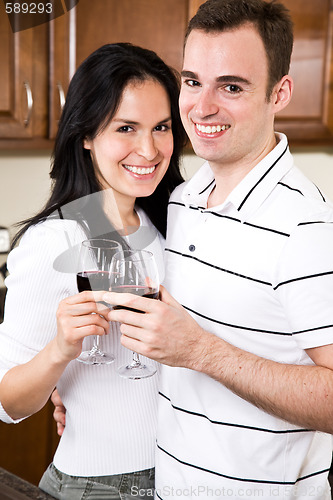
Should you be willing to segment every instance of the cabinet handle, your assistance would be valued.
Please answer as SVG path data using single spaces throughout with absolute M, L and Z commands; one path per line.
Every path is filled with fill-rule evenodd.
M 24 87 L 26 91 L 27 101 L 27 114 L 25 119 L 24 120 L 24 126 L 27 127 L 29 125 L 31 117 L 33 106 L 33 98 L 31 88 L 29 82 L 25 81 L 24 83 Z
M 60 108 L 61 112 L 65 104 L 65 94 L 62 86 L 60 82 L 57 82 L 57 86 L 59 94 Z

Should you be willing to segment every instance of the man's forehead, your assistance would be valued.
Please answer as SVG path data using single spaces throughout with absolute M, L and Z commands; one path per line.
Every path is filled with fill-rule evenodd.
M 247 24 L 234 29 L 220 32 L 207 32 L 195 29 L 189 35 L 185 46 L 183 63 L 182 76 L 196 78 L 207 78 L 215 80 L 218 84 L 227 81 L 230 83 L 248 83 L 247 78 L 249 69 L 254 66 L 258 69 L 258 61 L 260 61 L 261 69 L 266 70 L 267 58 L 265 47 L 260 36 L 254 26 Z

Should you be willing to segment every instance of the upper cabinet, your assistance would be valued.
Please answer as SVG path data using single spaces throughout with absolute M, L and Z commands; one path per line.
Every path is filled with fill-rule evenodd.
M 292 143 L 300 145 L 323 144 L 333 144 L 333 31 L 333 0 L 283 0 L 284 4 L 290 9 L 294 23 L 295 37 L 290 73 L 293 78 L 295 86 L 292 100 L 286 109 L 278 115 L 276 122 L 276 128 L 286 133 Z
M 29 144 L 33 137 L 47 138 L 48 73 L 48 53 L 47 48 L 48 42 L 45 27 L 38 27 L 13 33 L 5 9 L 4 3 L 0 1 L 0 66 L 1 70 L 0 89 L 0 146 L 18 144 L 11 139 L 23 139 L 22 144 Z
M 2 49 L 0 55 L 2 74 L 0 85 L 0 148 L 51 148 L 70 79 L 78 66 L 93 50 L 106 43 L 119 42 L 131 42 L 156 51 L 168 63 L 180 71 L 182 62 L 183 41 L 187 23 L 204 0 L 169 0 L 165 1 L 147 0 L 93 0 L 66 0 L 66 6 L 77 5 L 61 16 L 40 26 L 13 33 L 4 9 L 4 3 L 0 1 L 0 40 Z M 287 133 L 291 144 L 304 145 L 333 144 L 333 0 L 282 0 L 291 11 L 295 26 L 295 46 L 292 58 L 291 73 L 295 82 L 294 96 L 289 106 L 277 117 L 275 129 Z
M 180 71 L 182 60 L 182 46 L 188 18 L 188 0 L 169 0 L 165 1 L 147 0 L 93 0 L 80 0 L 76 7 L 63 16 L 51 22 L 50 26 L 51 102 L 51 137 L 55 137 L 56 121 L 60 111 L 59 107 L 60 103 L 59 90 L 66 91 L 71 76 L 80 63 L 93 51 L 106 43 L 125 42 L 136 44 L 155 51 L 170 65 Z

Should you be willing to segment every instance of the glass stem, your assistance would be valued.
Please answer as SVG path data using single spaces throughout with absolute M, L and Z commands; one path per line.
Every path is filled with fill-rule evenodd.
M 136 366 L 141 365 L 141 364 L 138 353 L 134 352 L 133 353 L 132 366 Z
M 94 338 L 94 343 L 92 348 L 92 352 L 93 351 L 95 352 L 99 350 L 99 345 L 100 337 L 97 335 L 95 335 Z

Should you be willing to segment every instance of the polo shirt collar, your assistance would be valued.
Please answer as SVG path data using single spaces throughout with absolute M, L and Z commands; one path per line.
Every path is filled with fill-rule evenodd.
M 208 210 L 221 213 L 228 212 L 232 208 L 238 212 L 239 216 L 243 221 L 258 208 L 269 195 L 276 185 L 286 173 L 290 170 L 293 165 L 293 159 L 289 149 L 287 139 L 285 135 L 280 133 L 275 133 L 279 142 L 276 147 L 251 170 L 229 195 L 223 204 Z M 207 161 L 186 185 L 183 191 L 182 200 L 187 206 L 194 206 L 206 210 L 208 197 L 215 185 L 215 180 L 213 172 Z

